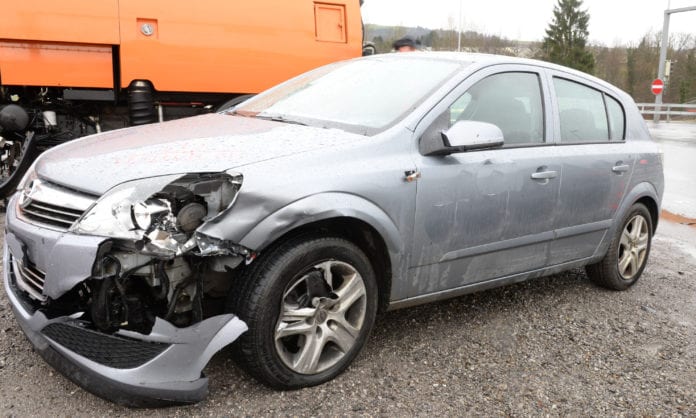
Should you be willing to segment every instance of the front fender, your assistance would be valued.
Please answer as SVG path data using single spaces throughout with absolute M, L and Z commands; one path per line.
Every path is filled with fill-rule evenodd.
M 372 226 L 382 237 L 392 258 L 404 251 L 404 243 L 398 228 L 388 214 L 372 202 L 355 195 L 344 193 L 331 192 L 313 195 L 293 202 L 272 213 L 256 224 L 238 243 L 243 246 L 255 250 L 262 250 L 286 233 L 298 227 L 319 221 L 339 217 L 346 217 L 358 219 Z

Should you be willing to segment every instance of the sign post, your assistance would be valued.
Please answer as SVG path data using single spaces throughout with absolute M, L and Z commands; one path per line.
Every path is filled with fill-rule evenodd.
M 671 14 L 692 11 L 696 11 L 696 6 L 692 6 L 675 9 L 669 9 L 669 2 L 668 4 L 668 9 L 664 11 L 664 18 L 663 23 L 662 38 L 658 68 L 658 78 L 661 82 L 664 78 L 665 72 L 665 64 L 669 38 L 669 23 Z M 660 116 L 657 112 L 661 111 L 662 99 L 662 91 L 664 88 L 659 93 L 655 93 L 656 96 L 655 101 L 655 114 L 653 119 L 655 123 L 659 123 Z

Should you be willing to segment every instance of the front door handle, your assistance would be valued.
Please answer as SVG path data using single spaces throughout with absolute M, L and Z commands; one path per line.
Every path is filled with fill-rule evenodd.
M 541 171 L 539 172 L 535 172 L 531 174 L 531 178 L 534 179 L 546 180 L 554 178 L 558 175 L 557 171 Z
M 623 173 L 628 171 L 630 167 L 626 164 L 618 164 L 611 168 L 614 173 Z

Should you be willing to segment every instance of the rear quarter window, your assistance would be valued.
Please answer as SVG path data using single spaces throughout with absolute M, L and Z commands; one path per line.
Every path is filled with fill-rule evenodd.
M 607 109 L 607 113 L 609 118 L 610 138 L 613 141 L 620 141 L 625 139 L 625 114 L 623 108 L 619 102 L 610 96 L 605 95 Z

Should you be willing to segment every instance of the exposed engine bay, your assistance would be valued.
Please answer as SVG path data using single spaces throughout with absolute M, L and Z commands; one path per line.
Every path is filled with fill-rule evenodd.
M 82 218 L 72 229 L 74 233 L 116 237 L 103 244 L 97 256 L 91 277 L 55 300 L 45 299 L 42 306 L 50 316 L 73 315 L 77 310 L 83 312 L 81 319 L 91 323 L 97 330 L 108 333 L 125 330 L 146 334 L 151 332 L 158 317 L 178 327 L 187 327 L 222 312 L 225 297 L 230 287 L 232 271 L 241 264 L 251 262 L 256 255 L 246 248 L 208 236 L 197 231 L 200 226 L 221 214 L 232 205 L 241 186 L 242 176 L 223 173 L 184 175 L 156 192 L 148 195 L 138 195 L 140 189 L 126 188 L 105 194 Z M 32 200 L 31 190 L 41 188 L 41 181 L 37 179 L 25 187 L 19 199 L 19 207 L 30 207 Z

